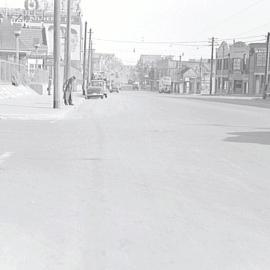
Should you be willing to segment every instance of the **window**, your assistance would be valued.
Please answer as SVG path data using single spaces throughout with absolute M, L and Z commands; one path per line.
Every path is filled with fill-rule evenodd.
M 236 80 L 234 81 L 235 85 L 236 90 L 237 89 L 241 89 L 242 87 L 242 81 L 240 80 Z
M 264 53 L 257 53 L 256 60 L 256 65 L 257 67 L 261 67 L 265 66 L 266 58 L 266 54 Z
M 224 59 L 223 69 L 227 70 L 229 65 L 229 59 Z
M 217 70 L 221 70 L 222 68 L 222 59 L 218 59 L 217 62 Z
M 240 70 L 241 68 L 241 59 L 237 58 L 236 58 L 234 59 L 233 60 L 233 70 Z
M 35 65 L 34 64 L 30 64 L 30 70 L 32 73 L 35 69 Z

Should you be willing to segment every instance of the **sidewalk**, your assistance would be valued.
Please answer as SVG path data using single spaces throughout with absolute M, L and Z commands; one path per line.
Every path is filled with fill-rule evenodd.
M 60 109 L 53 109 L 53 96 L 43 95 L 33 95 L 23 96 L 6 99 L 0 99 L 0 120 L 6 119 L 23 120 L 60 120 L 64 118 L 70 111 L 77 109 L 84 100 L 84 99 L 80 93 L 73 93 L 74 106 L 65 106 L 61 100 L 61 105 Z M 60 96 L 61 99 L 61 93 Z
M 37 95 L 37 93 L 33 90 L 30 87 L 21 85 L 19 86 L 15 86 L 7 84 L 0 84 L 0 101 L 2 101 L 4 99 L 14 98 L 17 97 L 30 96 Z
M 270 109 L 270 97 L 264 100 L 262 97 L 241 96 L 221 96 L 211 95 L 213 96 L 207 95 L 202 95 L 196 94 L 190 95 L 172 94 L 170 95 L 166 95 L 167 97 L 178 98 L 194 99 L 199 100 L 210 102 L 215 102 L 231 104 L 257 107 Z

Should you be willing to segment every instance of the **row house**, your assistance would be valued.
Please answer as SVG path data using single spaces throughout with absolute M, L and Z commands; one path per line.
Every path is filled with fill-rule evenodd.
M 249 65 L 248 61 L 249 57 L 249 47 L 243 42 L 237 42 L 230 46 L 230 51 L 231 67 L 229 75 L 229 94 L 248 94 Z
M 266 43 L 253 43 L 248 45 L 243 42 L 236 42 L 230 46 L 226 42 L 222 42 L 216 53 L 216 71 L 215 80 L 216 84 L 215 89 L 215 94 L 229 94 L 252 95 L 261 95 L 263 92 L 265 72 L 266 56 Z M 268 83 L 270 79 L 268 74 Z
M 266 54 L 266 43 L 253 43 L 249 45 L 250 50 L 249 55 L 249 94 L 252 95 L 261 95 L 263 92 L 265 76 Z M 269 75 L 269 73 L 268 76 L 268 84 L 270 80 Z
M 226 42 L 222 42 L 219 48 L 217 49 L 216 54 L 216 70 L 215 79 L 216 77 L 215 84 L 215 92 L 219 94 L 223 94 L 228 93 L 229 85 L 229 66 L 230 50 L 229 46 Z
M 249 69 L 249 46 L 242 42 L 237 42 L 229 46 L 226 42 L 222 42 L 216 53 L 216 79 L 215 94 L 248 94 Z

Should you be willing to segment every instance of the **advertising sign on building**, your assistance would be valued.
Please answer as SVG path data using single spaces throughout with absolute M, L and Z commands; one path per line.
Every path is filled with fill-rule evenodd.
M 81 49 L 80 45 L 80 34 L 81 28 L 80 30 L 80 25 L 71 25 L 71 59 L 79 61 L 80 59 L 80 53 Z M 47 41 L 48 49 L 48 54 L 51 55 L 53 54 L 53 50 L 54 28 L 53 24 L 44 24 L 44 26 L 46 30 Z M 65 46 L 66 29 L 66 25 L 65 24 L 61 24 L 61 58 L 64 58 Z
M 161 80 L 163 85 L 169 85 L 167 86 L 171 85 L 172 79 L 171 81 L 171 77 L 167 76 L 166 77 L 162 77 Z

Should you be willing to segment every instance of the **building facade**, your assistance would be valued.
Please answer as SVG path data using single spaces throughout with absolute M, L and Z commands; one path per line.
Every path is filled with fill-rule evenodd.
M 218 94 L 228 94 L 229 86 L 229 79 L 230 53 L 230 49 L 228 44 L 224 41 L 217 50 L 216 53 L 216 62 L 215 83 L 215 93 Z
M 53 23 L 54 19 L 53 6 L 53 1 L 49 0 L 25 0 L 25 9 L 15 8 L 8 9 L 4 8 L 0 8 L 0 12 L 1 16 L 10 20 L 12 24 L 19 24 L 25 28 L 33 28 L 37 27 L 45 29 L 46 39 L 48 50 L 48 58 L 51 59 L 53 55 Z M 80 1 L 76 0 L 73 0 L 71 15 L 71 64 L 74 68 L 81 69 L 83 48 L 83 43 L 82 36 L 83 32 L 82 25 L 82 17 L 80 7 Z M 63 63 L 65 55 L 65 49 L 66 27 L 67 18 L 66 1 L 61 1 L 61 12 L 60 17 L 61 27 L 60 25 L 61 33 L 61 51 L 61 59 Z
M 266 43 L 253 43 L 249 45 L 250 50 L 249 53 L 249 94 L 252 95 L 262 95 L 264 87 L 265 76 L 266 54 Z M 268 84 L 270 79 L 269 76 L 269 72 L 268 75 Z
M 230 46 L 229 70 L 229 94 L 240 94 L 247 95 L 249 87 L 248 88 L 249 78 L 249 46 L 247 45 L 243 42 L 237 42 Z

